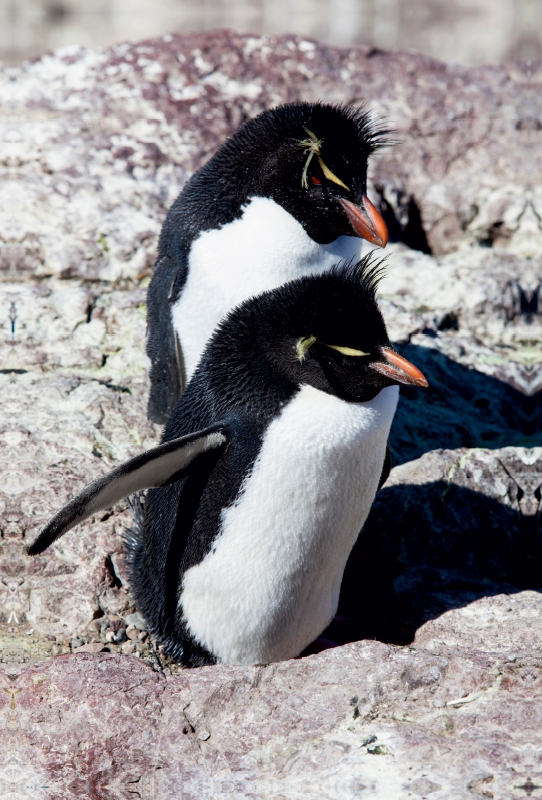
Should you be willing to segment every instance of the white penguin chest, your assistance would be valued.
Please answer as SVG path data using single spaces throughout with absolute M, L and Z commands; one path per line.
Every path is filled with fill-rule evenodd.
M 208 556 L 184 574 L 180 603 L 189 632 L 224 663 L 251 664 L 283 660 L 297 655 L 326 628 L 336 612 L 343 572 L 349 554 L 373 502 L 383 464 L 387 438 L 397 402 L 398 387 L 385 388 L 372 402 L 354 405 L 305 385 L 267 429 L 258 458 L 246 479 L 236 503 L 223 511 L 221 529 Z
M 283 208 L 269 198 L 254 197 L 245 208 L 242 217 L 218 229 L 204 232 L 193 242 L 190 252 L 187 279 L 181 295 L 172 308 L 172 320 L 182 347 L 186 377 L 190 379 L 208 341 L 217 325 L 231 310 L 250 297 L 275 288 L 295 278 L 324 272 L 343 259 L 361 258 L 362 239 L 344 236 L 328 245 L 319 245 L 308 236 L 300 223 Z

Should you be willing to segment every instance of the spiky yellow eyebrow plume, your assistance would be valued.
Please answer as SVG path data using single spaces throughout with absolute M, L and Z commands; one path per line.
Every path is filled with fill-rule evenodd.
M 296 345 L 296 350 L 299 361 L 303 362 L 310 347 L 317 342 L 317 337 L 310 335 L 312 336 L 303 337 L 297 340 Z M 330 345 L 322 342 L 319 343 L 329 348 L 337 351 L 344 355 L 354 357 L 368 356 L 370 353 L 355 349 L 343 346 Z
M 307 176 L 309 167 L 313 157 L 316 155 L 317 159 L 325 177 L 350 192 L 350 188 L 336 176 L 327 166 L 322 159 L 321 148 L 324 140 L 317 137 L 314 133 L 304 126 L 303 128 L 309 137 L 299 142 L 303 147 L 308 156 L 303 169 L 301 181 L 302 188 L 308 189 L 308 180 Z
M 304 359 L 308 350 L 316 341 L 316 336 L 307 336 L 299 339 L 296 343 L 296 350 L 299 361 L 303 362 Z
M 332 345 L 321 343 L 325 346 L 331 349 L 333 349 L 344 355 L 348 356 L 357 357 L 366 356 L 370 355 L 370 353 L 348 347 Z

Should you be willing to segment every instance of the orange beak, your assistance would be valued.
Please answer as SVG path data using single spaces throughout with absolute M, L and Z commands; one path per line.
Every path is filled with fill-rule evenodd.
M 420 387 L 428 387 L 428 382 L 422 372 L 410 362 L 399 355 L 389 348 L 382 348 L 382 352 L 386 359 L 386 363 L 378 362 L 371 363 L 372 368 L 391 379 L 396 383 L 410 385 Z
M 356 234 L 361 238 L 365 239 L 371 243 L 383 248 L 385 247 L 388 241 L 388 233 L 386 225 L 381 215 L 366 195 L 365 195 L 360 206 L 357 205 L 350 201 L 343 198 L 337 198 L 341 204 Z

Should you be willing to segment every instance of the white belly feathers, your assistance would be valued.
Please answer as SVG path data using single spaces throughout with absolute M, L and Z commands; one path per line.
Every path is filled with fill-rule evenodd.
M 329 245 L 321 245 L 313 241 L 305 232 L 301 224 L 282 207 L 269 198 L 254 197 L 246 207 L 242 217 L 219 229 L 203 232 L 194 242 L 191 249 L 187 280 L 180 297 L 172 309 L 173 324 L 181 342 L 187 381 L 191 377 L 213 331 L 226 314 L 245 300 L 299 277 L 324 272 L 343 259 L 360 258 L 364 240 L 354 237 L 340 237 Z
M 210 553 L 198 564 L 185 572 L 180 601 L 189 632 L 223 662 L 235 664 L 267 663 L 293 657 L 317 637 L 330 622 L 336 611 L 343 572 L 347 558 L 372 505 L 383 465 L 386 443 L 398 399 L 398 387 L 385 388 L 372 402 L 351 404 L 305 385 L 267 428 L 258 458 L 245 481 L 236 504 L 223 511 L 221 529 Z

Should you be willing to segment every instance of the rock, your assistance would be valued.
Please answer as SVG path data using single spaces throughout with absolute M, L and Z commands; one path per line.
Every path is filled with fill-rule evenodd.
M 120 628 L 116 634 L 115 635 L 114 640 L 116 644 L 121 644 L 127 640 L 126 628 Z
M 497 450 L 436 450 L 392 470 L 390 477 L 378 495 L 349 561 L 344 578 L 339 611 L 348 620 L 333 624 L 328 631 L 329 638 L 339 642 L 372 637 L 388 642 L 407 644 L 419 641 L 420 629 L 425 630 L 430 620 L 444 620 L 451 608 L 458 619 L 458 609 L 480 604 L 489 619 L 499 615 L 500 597 L 523 591 L 542 589 L 540 526 L 540 487 L 542 483 L 542 447 L 531 450 L 510 447 Z M 480 645 L 474 640 L 468 643 L 473 650 Z M 443 641 L 449 644 L 449 637 L 443 632 Z
M 126 627 L 124 621 L 121 616 L 114 614 L 109 614 L 107 618 L 108 622 L 108 628 L 115 634 L 122 628 Z
M 138 612 L 131 614 L 127 615 L 124 620 L 127 626 L 133 626 L 136 630 L 141 631 L 146 631 L 147 627 L 146 623 L 142 615 Z
M 212 667 L 172 674 L 154 672 L 131 657 L 104 655 L 61 656 L 50 662 L 26 668 L 10 686 L 14 694 L 5 694 L 2 715 L 10 724 L 5 756 L 15 758 L 11 780 L 24 786 L 47 785 L 49 794 L 58 798 L 80 796 L 91 779 L 97 793 L 127 794 L 135 788 L 141 796 L 178 797 L 180 788 L 186 798 L 271 797 L 347 800 L 364 796 L 406 798 L 431 790 L 430 797 L 469 800 L 477 794 L 498 797 L 516 796 L 514 787 L 539 783 L 535 754 L 541 743 L 540 667 L 537 658 L 517 650 L 525 629 L 521 594 L 515 609 L 519 613 L 506 650 L 493 651 L 493 625 L 474 650 L 441 644 L 437 653 L 423 647 L 399 648 L 372 641 L 358 642 L 299 660 L 261 667 Z
M 139 632 L 137 628 L 133 625 L 129 625 L 126 629 L 126 634 L 128 639 L 133 640 L 137 639 L 139 635 Z
M 437 261 L 406 250 L 402 245 L 391 257 L 394 262 L 382 284 L 383 306 L 392 339 L 398 343 L 398 350 L 422 369 L 430 384 L 428 392 L 420 393 L 407 388 L 401 389 L 402 401 L 392 429 L 392 446 L 395 464 L 418 457 L 437 441 L 445 448 L 523 446 L 539 445 L 542 420 L 538 395 L 542 389 L 542 371 L 540 367 L 541 315 L 530 310 L 518 287 L 537 286 L 537 261 L 523 260 L 482 248 L 458 251 Z
M 258 38 L 221 31 L 121 45 L 99 52 L 70 47 L 18 69 L 0 71 L 0 168 L 9 179 L 0 183 L 0 380 L 3 410 L 0 457 L 0 658 L 5 667 L 3 724 L 8 734 L 0 780 L 28 797 L 45 785 L 56 798 L 100 794 L 176 797 L 394 797 L 464 798 L 532 794 L 542 782 L 533 755 L 539 746 L 540 564 L 540 494 L 542 483 L 540 314 L 542 185 L 538 126 L 540 64 L 474 68 L 441 64 L 423 56 L 355 48 L 342 51 L 292 36 Z M 23 550 L 47 519 L 87 482 L 159 441 L 160 429 L 146 420 L 145 297 L 161 222 L 185 180 L 244 118 L 281 101 L 318 99 L 369 104 L 395 131 L 400 144 L 377 155 L 371 164 L 369 192 L 386 217 L 390 229 L 389 272 L 379 290 L 392 341 L 429 376 L 429 391 L 403 391 L 390 439 L 396 466 L 377 499 L 346 570 L 339 615 L 324 637 L 342 645 L 316 655 L 262 668 L 215 667 L 185 672 L 143 643 L 147 625 L 133 604 L 122 536 L 131 516 L 124 504 L 90 519 L 33 560 Z M 66 642 L 87 641 L 90 633 L 113 641 L 85 643 L 68 655 Z
M 95 618 L 89 622 L 88 630 L 93 633 L 99 633 L 104 622 L 104 618 Z
M 80 653 L 87 653 L 96 654 L 101 652 L 105 649 L 103 643 L 88 643 L 76 648 L 75 652 Z
M 409 246 L 436 253 L 453 252 L 462 242 L 501 247 L 536 256 L 540 253 L 539 206 L 541 200 L 533 176 L 540 173 L 541 163 L 535 143 L 539 98 L 530 88 L 539 78 L 538 67 L 517 64 L 490 68 L 446 65 L 421 55 L 383 52 L 368 48 L 335 49 L 293 36 L 253 38 L 222 31 L 119 45 L 101 52 L 72 47 L 4 74 L 3 91 L 14 119 L 23 108 L 27 120 L 24 139 L 15 129 L 11 146 L 17 160 L 24 208 L 40 207 L 40 214 L 23 217 L 23 229 L 14 234 L 7 204 L 4 263 L 7 270 L 107 280 L 139 276 L 151 267 L 161 220 L 183 181 L 245 117 L 272 105 L 296 98 L 368 103 L 393 129 L 401 144 L 378 159 L 371 174 L 376 191 L 386 200 L 393 235 L 401 236 Z M 64 214 L 64 246 L 58 249 L 55 235 L 58 213 Z

